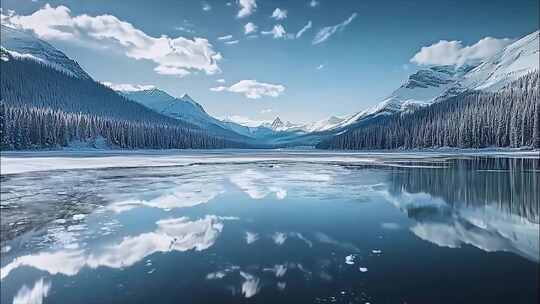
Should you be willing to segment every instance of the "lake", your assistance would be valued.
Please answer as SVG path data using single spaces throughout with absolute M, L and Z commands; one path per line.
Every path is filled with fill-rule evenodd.
M 539 303 L 539 244 L 540 160 L 537 156 L 513 154 L 407 153 L 390 154 L 301 152 L 197 152 L 169 153 L 111 153 L 104 155 L 68 153 L 16 153 L 2 157 L 1 224 L 1 303 L 441 303 Z

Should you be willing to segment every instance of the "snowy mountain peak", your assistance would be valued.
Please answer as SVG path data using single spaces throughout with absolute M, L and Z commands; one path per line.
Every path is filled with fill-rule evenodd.
M 203 107 L 193 99 L 186 93 L 179 99 L 185 102 L 189 103 L 198 108 L 203 112 L 205 112 L 206 113 Z
M 337 124 L 335 128 L 341 128 L 371 117 L 413 110 L 457 95 L 468 90 L 477 90 L 496 91 L 525 75 L 539 69 L 539 30 L 510 44 L 493 56 L 475 65 L 449 66 L 434 66 L 419 70 L 410 76 L 405 83 L 378 104 L 368 109 L 352 115 L 341 123 Z
M 71 76 L 84 79 L 91 79 L 91 77 L 80 67 L 78 63 L 68 57 L 63 53 L 48 43 L 24 31 L 1 25 L 1 36 L 2 60 L 6 62 L 9 58 L 34 60 L 40 63 L 51 67 L 57 70 L 65 73 Z
M 195 102 L 187 93 L 186 93 L 182 95 L 181 99 L 186 101 Z
M 494 56 L 488 59 L 465 75 L 462 85 L 468 88 L 478 90 L 496 91 L 525 75 L 539 69 L 540 60 L 539 45 L 539 39 L 540 31 L 536 31 L 507 46 L 500 52 Z
M 285 125 L 281 120 L 279 117 L 276 117 L 273 122 L 272 121 L 271 127 L 273 130 L 277 130 L 281 128 L 285 127 Z

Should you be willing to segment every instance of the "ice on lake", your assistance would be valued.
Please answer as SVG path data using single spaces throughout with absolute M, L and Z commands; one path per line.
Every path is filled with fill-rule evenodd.
M 1 244 L 1 301 L 6 304 L 35 294 L 43 303 L 71 303 L 84 298 L 89 302 L 162 303 L 184 303 L 281 302 L 295 303 L 332 302 L 356 303 L 401 302 L 475 303 L 534 302 L 538 299 L 539 227 L 539 198 L 540 161 L 532 155 L 414 153 L 380 154 L 282 151 L 242 152 L 196 152 L 166 153 L 161 152 L 145 153 L 15 153 L 2 155 Z

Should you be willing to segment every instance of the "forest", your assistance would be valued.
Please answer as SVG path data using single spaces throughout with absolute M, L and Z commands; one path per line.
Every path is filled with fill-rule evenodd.
M 408 149 L 450 147 L 466 148 L 507 147 L 517 148 L 522 147 L 540 148 L 540 120 L 539 73 L 535 72 L 526 75 L 497 92 L 487 92 L 479 91 L 467 92 L 412 112 L 395 114 L 387 116 L 380 116 L 364 121 L 359 122 L 353 129 L 319 143 L 317 148 L 330 149 L 359 150 L 366 149 Z
M 1 144 L 2 149 L 28 149 L 64 147 L 75 141 L 88 142 L 104 139 L 109 146 L 119 148 L 153 148 L 157 149 L 178 148 L 213 148 L 240 147 L 245 146 L 234 139 L 219 137 L 186 122 L 164 116 L 124 97 L 105 86 L 92 80 L 73 77 L 48 66 L 29 59 L 1 61 L 2 75 L 0 81 L 0 116 L 2 137 Z

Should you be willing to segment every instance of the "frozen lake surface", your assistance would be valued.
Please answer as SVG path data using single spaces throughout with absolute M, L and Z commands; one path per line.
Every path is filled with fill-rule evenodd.
M 39 152 L 3 153 L 1 161 L 1 303 L 144 303 L 512 303 L 538 303 L 539 243 L 540 160 L 537 153 L 472 152 L 392 153 L 351 153 L 316 151 L 230 151 Z

